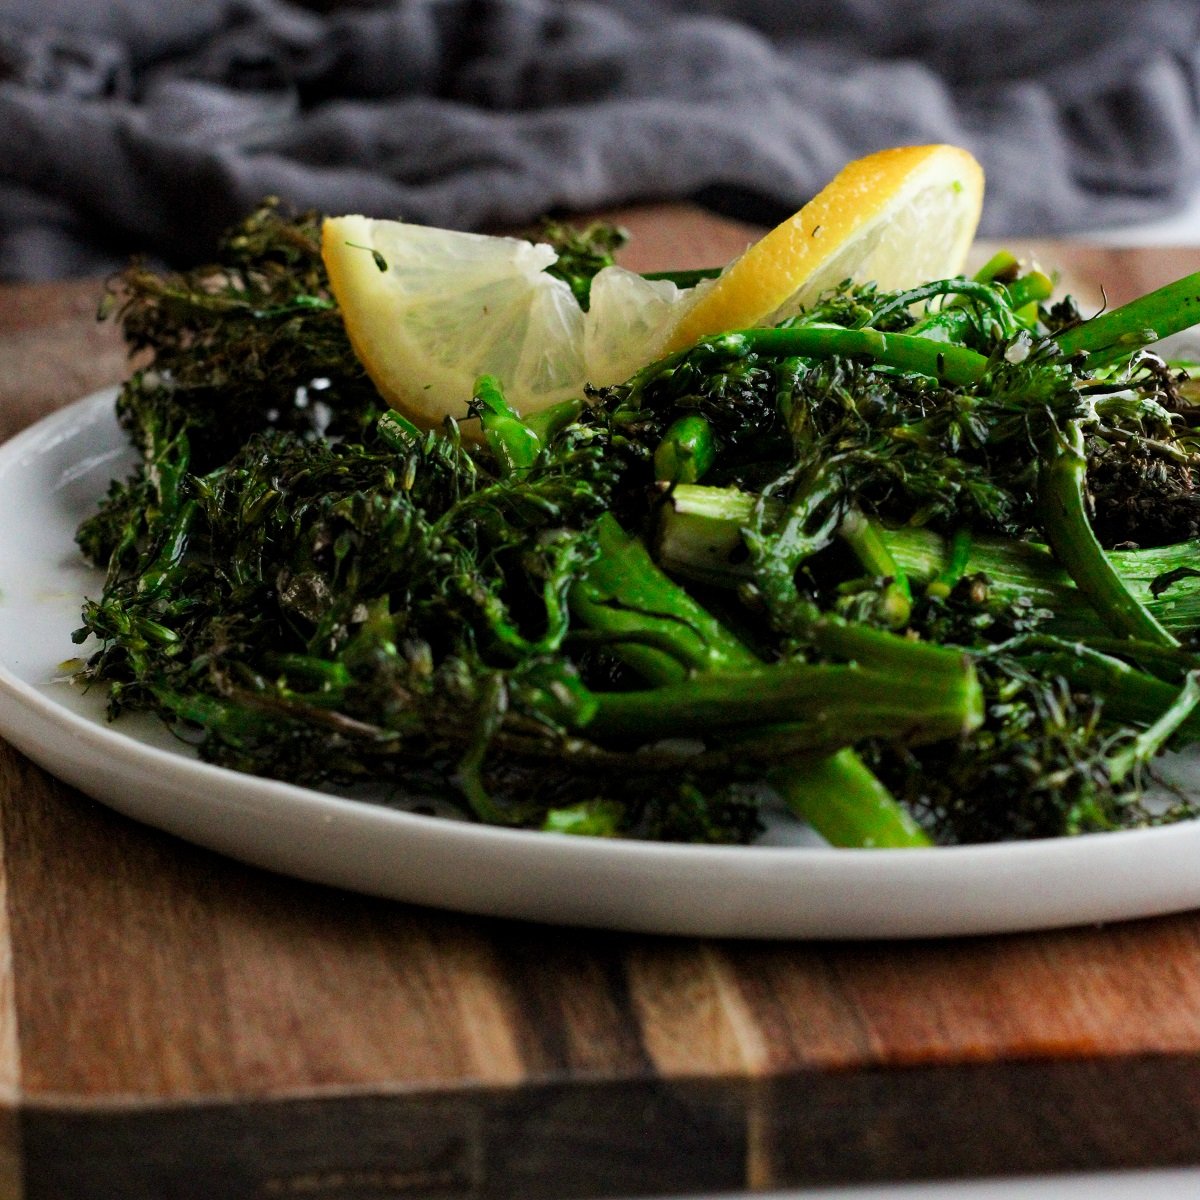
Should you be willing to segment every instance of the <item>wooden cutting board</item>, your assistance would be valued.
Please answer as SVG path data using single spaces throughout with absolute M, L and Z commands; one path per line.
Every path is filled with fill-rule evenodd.
M 1044 934 L 895 944 L 736 943 L 576 931 L 433 912 L 312 886 L 243 866 L 126 820 L 67 788 L 0 743 L 0 1196 L 36 1200 L 149 1200 L 304 1197 L 332 1200 L 600 1197 L 1200 1162 L 1200 915 Z M 124 363 L 114 332 L 93 322 L 98 283 L 0 288 L 0 437 L 123 373 Z M 625 261 L 643 269 L 726 261 L 753 232 L 679 205 L 618 213 L 638 236 Z M 1078 293 L 1118 302 L 1200 265 L 1200 253 L 1038 245 L 1041 262 L 1065 269 Z

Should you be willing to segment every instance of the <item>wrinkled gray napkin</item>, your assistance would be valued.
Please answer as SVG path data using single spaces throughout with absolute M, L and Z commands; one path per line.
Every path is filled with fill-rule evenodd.
M 280 0 L 0 0 L 0 278 L 47 278 L 109 269 L 137 250 L 180 264 L 205 257 L 218 233 L 268 194 L 323 211 L 360 211 L 468 229 L 523 222 L 549 210 L 582 210 L 637 199 L 695 198 L 749 219 L 770 220 L 796 208 L 849 159 L 887 145 L 951 140 L 973 149 L 987 169 L 986 233 L 1060 233 L 1161 215 L 1187 198 L 1200 177 L 1200 7 L 1190 0 L 742 0 L 399 0 L 320 13 Z

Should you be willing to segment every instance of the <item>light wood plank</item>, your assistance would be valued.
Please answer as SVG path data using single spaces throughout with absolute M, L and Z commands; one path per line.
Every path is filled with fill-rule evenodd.
M 95 315 L 104 290 L 104 280 L 88 279 L 61 284 L 6 285 L 0 305 L 0 361 L 5 366 L 0 381 L 0 442 L 49 411 L 118 381 L 127 373 L 127 360 L 120 333 L 112 322 L 99 323 Z

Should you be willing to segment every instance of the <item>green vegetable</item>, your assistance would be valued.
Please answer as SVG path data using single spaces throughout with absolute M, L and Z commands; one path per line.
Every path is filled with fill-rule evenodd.
M 762 662 L 683 590 L 666 578 L 653 562 L 642 541 L 625 534 L 610 517 L 602 517 L 597 527 L 601 552 L 573 593 L 573 610 L 590 628 L 607 632 L 618 655 L 648 681 L 660 685 L 685 682 L 689 675 L 719 672 L 718 711 L 736 718 L 729 676 L 739 672 L 752 682 L 743 707 L 760 710 L 756 720 L 769 720 L 761 710 L 763 678 L 752 674 Z M 824 757 L 808 731 L 775 728 L 770 733 L 769 755 L 776 756 L 785 737 L 793 747 L 808 736 L 810 756 L 793 767 L 766 765 L 766 778 L 787 805 L 835 845 L 913 846 L 927 844 L 928 838 L 848 747 Z M 961 706 L 951 719 L 967 727 L 978 720 L 973 682 L 962 661 L 947 658 L 933 672 L 942 687 L 962 688 Z M 915 649 L 879 680 L 885 686 L 895 686 L 906 668 L 922 670 L 927 658 Z M 658 690 L 643 695 L 657 708 L 664 694 Z M 640 719 L 639 728 L 654 717 L 654 711 Z M 783 680 L 783 686 L 803 680 Z M 716 727 L 720 716 L 707 722 Z M 634 634 L 637 641 L 622 641 Z
M 1088 353 L 1090 369 L 1127 360 L 1133 352 L 1157 340 L 1190 327 L 1200 321 L 1200 273 L 1192 274 L 1108 313 L 1066 330 L 1058 335 L 1057 342 L 1064 354 Z
M 703 417 L 694 414 L 681 417 L 672 424 L 655 450 L 654 461 L 656 478 L 671 483 L 691 483 L 702 477 L 712 467 L 717 452 L 711 427 Z
M 375 785 L 391 797 L 438 793 L 479 821 L 579 835 L 726 842 L 752 840 L 769 805 L 785 804 L 838 846 L 906 846 L 1128 828 L 1194 814 L 1188 802 L 1149 803 L 1160 753 L 1200 737 L 1198 411 L 1189 379 L 1140 347 L 1197 319 L 1195 277 L 1085 323 L 1069 301 L 1050 302 L 1050 279 L 1000 255 L 973 279 L 934 280 L 899 293 L 842 284 L 778 328 L 728 331 L 647 366 L 628 381 L 523 417 L 508 405 L 500 378 L 478 379 L 466 423 L 427 433 L 382 404 L 349 347 L 320 264 L 316 218 L 288 219 L 268 207 L 230 236 L 214 268 L 171 277 L 131 268 L 111 301 L 134 349 L 153 357 L 122 389 L 117 413 L 142 461 L 78 531 L 81 548 L 107 572 L 102 594 L 86 601 L 78 639 L 98 638 L 83 679 L 108 689 L 110 712 L 153 711 L 213 763 L 311 785 Z M 594 274 L 613 261 L 620 231 L 543 229 L 561 253 L 554 270 L 585 304 Z

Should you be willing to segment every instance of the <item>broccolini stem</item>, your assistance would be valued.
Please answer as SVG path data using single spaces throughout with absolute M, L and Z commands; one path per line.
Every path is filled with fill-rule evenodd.
M 399 451 L 410 451 L 423 437 L 422 431 L 414 424 L 394 409 L 390 409 L 379 417 L 377 424 L 377 431 L 381 437 L 390 447 Z
M 930 845 L 929 837 L 909 813 L 851 750 L 842 750 L 833 755 L 795 764 L 790 769 L 774 771 L 770 777 L 771 784 L 789 809 L 819 831 L 832 845 L 840 847 L 917 847 Z
M 144 571 L 138 585 L 139 594 L 148 598 L 168 592 L 186 571 L 183 560 L 187 550 L 192 527 L 199 513 L 199 506 L 195 500 L 188 500 L 175 513 L 167 536 L 164 540 L 154 560 Z M 177 608 L 180 601 L 176 600 L 167 606 L 168 612 Z
M 798 325 L 789 327 L 742 330 L 709 337 L 684 350 L 674 352 L 640 370 L 630 381 L 625 405 L 637 409 L 643 389 L 662 375 L 669 374 L 690 355 L 707 352 L 715 356 L 742 357 L 750 353 L 779 358 L 826 358 L 835 356 L 867 358 L 877 365 L 938 379 L 954 387 L 975 384 L 986 374 L 989 364 L 987 357 L 959 345 L 909 334 L 885 333 L 870 328 L 848 329 L 832 325 Z
M 814 616 L 803 630 L 814 647 L 824 654 L 855 662 L 865 667 L 886 672 L 940 673 L 953 672 L 961 664 L 962 652 L 955 647 L 927 641 L 914 641 L 891 632 L 848 621 L 833 614 L 821 612 L 814 607 Z
M 965 308 L 946 307 L 937 312 L 926 315 L 916 322 L 908 331 L 909 336 L 918 336 L 933 341 L 951 344 L 963 344 L 976 325 L 975 315 Z
M 1037 303 L 1048 299 L 1053 295 L 1054 281 L 1041 271 L 1032 271 L 1016 279 L 1006 287 L 1010 305 L 1015 310 L 1019 310 L 1031 303 Z
M 675 283 L 679 288 L 690 288 L 705 280 L 713 279 L 720 275 L 723 268 L 717 267 L 686 270 L 666 271 L 642 273 L 642 278 L 652 281 L 664 280 Z
M 1053 281 L 1040 271 L 1033 271 L 1002 287 L 998 285 L 984 290 L 1002 301 L 998 307 L 992 303 L 988 305 L 1005 336 L 1011 336 L 1021 327 L 1031 328 L 1037 318 L 1036 304 L 1053 294 Z M 965 342 L 978 325 L 978 318 L 966 305 L 974 296 L 970 290 L 963 290 L 940 309 L 921 318 L 907 332 L 909 336 L 918 336 L 938 341 L 960 344 Z M 978 289 L 991 282 L 991 278 L 977 277 L 971 288 Z M 1031 305 L 1032 312 L 1025 311 Z
M 660 506 L 654 556 L 666 571 L 699 582 L 728 587 L 735 586 L 749 575 L 750 569 L 744 553 L 743 531 L 752 524 L 757 498 L 736 488 L 722 488 L 694 485 L 680 485 L 673 489 L 666 503 Z
M 716 448 L 712 429 L 708 421 L 698 414 L 688 414 L 674 421 L 664 435 L 654 454 L 655 478 L 670 483 L 694 483 L 710 470 L 716 457 Z
M 788 729 L 763 734 L 787 742 L 792 751 L 833 752 L 865 738 L 880 737 L 914 745 L 962 736 L 978 726 L 983 718 L 982 690 L 966 655 L 958 654 L 952 671 L 895 672 L 856 665 L 816 665 L 799 662 L 785 662 L 746 670 L 700 673 L 689 679 L 644 691 L 593 693 L 597 705 L 583 731 L 604 736 L 634 736 L 643 740 L 741 729 L 752 738 L 762 724 L 786 723 Z
M 973 546 L 973 538 L 969 530 L 960 529 L 955 532 L 950 541 L 948 557 L 946 563 L 926 588 L 926 596 L 947 598 L 955 586 L 966 573 Z
M 838 533 L 851 549 L 861 564 L 871 575 L 886 579 L 881 597 L 883 615 L 892 628 L 903 628 L 910 620 L 912 604 L 912 593 L 906 576 L 883 542 L 876 524 L 857 510 L 852 510 L 843 517 Z
M 1135 661 L 1140 668 L 1170 682 L 1176 682 L 1189 671 L 1200 669 L 1200 658 L 1188 651 L 1129 639 L 1090 636 L 1082 639 L 1088 648 L 1104 654 L 1123 657 Z
M 1127 358 L 1143 346 L 1200 322 L 1200 272 L 1187 276 L 1105 314 L 1096 317 L 1061 333 L 1054 339 L 1067 356 L 1083 351 L 1089 354 L 1088 367 L 1099 367 Z
M 933 281 L 894 295 L 870 315 L 870 323 L 875 326 L 894 313 L 903 311 L 911 305 L 943 295 L 952 295 L 964 301 L 974 302 L 990 310 L 994 318 L 1006 329 L 1012 328 L 1013 313 L 1005 292 L 988 283 L 962 279 L 948 279 Z
M 1004 604 L 1023 597 L 1034 608 L 1053 612 L 1049 628 L 1059 636 L 1093 638 L 1106 630 L 1090 605 L 1085 605 L 1072 579 L 1043 545 L 994 537 L 974 537 L 962 532 L 949 541 L 926 528 L 876 529 L 887 551 L 910 581 L 927 581 L 932 594 L 945 594 L 966 574 L 986 574 L 989 592 Z M 675 488 L 660 511 L 655 555 L 667 572 L 715 587 L 737 587 L 750 573 L 741 532 L 751 523 L 756 496 L 733 488 L 686 485 Z M 1200 543 L 1188 542 L 1172 546 L 1107 553 L 1107 557 L 1127 587 L 1148 588 L 1151 581 L 1200 557 Z M 1157 596 L 1149 594 L 1144 606 L 1171 632 L 1183 633 L 1200 625 L 1200 586 L 1189 581 Z
M 610 636 L 622 657 L 651 683 L 680 681 L 690 672 L 746 669 L 760 665 L 758 659 L 716 619 L 658 570 L 640 539 L 627 534 L 610 514 L 603 515 L 596 525 L 599 553 L 580 582 L 573 587 L 570 598 L 571 609 L 585 624 Z M 655 634 L 670 651 L 622 639 L 649 632 Z
M 999 250 L 974 274 L 973 279 L 977 282 L 988 283 L 1005 278 L 1011 279 L 1018 272 L 1020 264 L 1019 260 L 1010 250 Z
M 687 594 L 662 574 L 640 540 L 625 533 L 610 515 L 599 520 L 597 530 L 600 555 L 571 594 L 572 612 L 591 627 L 614 636 L 619 655 L 652 684 L 681 683 L 692 672 L 744 671 L 762 667 L 756 656 Z M 877 847 L 925 845 L 929 840 L 851 750 L 843 750 L 829 764 L 778 767 L 766 776 L 781 798 L 835 846 L 864 845 L 863 836 Z M 848 818 L 848 811 L 861 807 L 865 833 Z M 633 639 L 650 632 L 665 641 L 653 646 Z
M 317 689 L 324 693 L 332 694 L 340 704 L 346 689 L 352 682 L 352 676 L 345 663 L 339 660 L 327 660 L 311 655 L 290 652 L 272 654 L 268 660 L 269 667 L 287 676 L 289 688 L 299 686 Z
M 546 445 L 560 432 L 578 418 L 584 407 L 583 399 L 569 399 L 552 405 L 535 413 L 525 415 L 522 419 L 524 423 L 533 433 L 541 445 Z
M 676 488 L 670 505 L 665 505 L 658 546 L 664 565 L 708 582 L 728 585 L 745 579 L 744 567 L 728 565 L 728 557 L 741 543 L 754 508 L 755 498 L 734 489 L 718 489 L 692 485 Z M 885 671 L 912 672 L 951 670 L 961 655 L 956 650 L 925 642 L 916 642 L 823 612 L 813 603 L 793 595 L 789 608 L 799 633 L 820 652 Z M 886 543 L 880 542 L 880 551 L 886 553 Z
M 1110 757 L 1110 772 L 1114 782 L 1119 784 L 1133 771 L 1142 767 L 1157 755 L 1192 714 L 1200 702 L 1200 670 L 1188 673 L 1183 687 L 1173 702 L 1152 725 L 1135 736 L 1129 745 Z
M 796 390 L 805 369 L 805 361 L 795 355 L 780 360 L 774 365 L 778 382 L 775 398 L 775 404 L 786 425 L 794 430 L 797 417 L 807 415 L 798 411 L 795 404 Z
M 1172 647 L 1180 644 L 1132 593 L 1099 544 L 1087 518 L 1084 497 L 1087 467 L 1082 426 L 1073 420 L 1051 450 L 1049 461 L 1043 463 L 1040 475 L 1040 499 L 1047 538 L 1056 556 L 1107 626 L 1119 636 L 1141 639 L 1159 645 Z
M 989 592 L 1004 604 L 1023 597 L 1032 608 L 1047 610 L 1053 614 L 1046 628 L 1063 637 L 1086 637 L 1092 645 L 1100 646 L 1105 628 L 1090 605 L 1084 605 L 1072 579 L 1043 545 L 995 537 L 969 538 L 968 556 L 957 570 L 954 560 L 958 534 L 952 544 L 927 529 L 901 529 L 882 531 L 889 550 L 913 580 L 933 579 L 951 584 L 965 574 L 985 574 Z M 1200 543 L 1186 542 L 1175 545 L 1138 550 L 1106 552 L 1107 558 L 1127 587 L 1147 590 L 1145 606 L 1163 626 L 1176 635 L 1192 631 L 1200 622 L 1200 586 L 1190 581 L 1158 596 L 1149 592 L 1150 582 L 1179 565 L 1194 562 L 1200 554 Z M 676 556 L 683 556 L 683 547 L 675 547 Z M 1125 652 L 1134 653 L 1127 639 Z
M 1119 723 L 1153 726 L 1181 699 L 1178 685 L 1166 682 L 1136 668 L 1121 660 L 1078 643 L 1060 645 L 1048 645 L 1046 650 L 1019 654 L 1020 661 L 1032 669 L 1051 672 L 1062 677 L 1073 688 L 1103 696 L 1105 716 Z M 1193 711 L 1186 712 L 1175 731 L 1190 740 L 1200 739 L 1200 720 Z
M 523 823 L 523 814 L 508 811 L 492 798 L 483 780 L 483 768 L 489 745 L 499 731 L 507 705 L 507 696 L 501 676 L 497 673 L 487 679 L 482 690 L 475 732 L 470 745 L 458 764 L 457 782 L 474 815 L 483 823 L 497 825 L 518 825 Z
M 763 493 L 754 508 L 754 519 L 741 535 L 758 569 L 758 583 L 769 603 L 780 612 L 798 602 L 796 572 L 804 561 L 830 544 L 843 517 L 839 465 L 827 459 L 810 468 L 802 485 L 796 489 L 796 495 L 786 506 L 775 528 L 764 532 L 763 519 L 771 516 L 773 497 Z
M 502 473 L 506 477 L 525 471 L 535 463 L 541 447 L 538 437 L 507 402 L 499 380 L 490 375 L 482 375 L 476 380 L 471 410 L 480 418 L 485 439 L 500 465 Z
M 796 326 L 789 328 L 755 329 L 721 335 L 708 341 L 721 349 L 738 350 L 769 356 L 829 357 L 833 356 L 866 357 L 878 365 L 935 378 L 954 386 L 965 386 L 978 382 L 988 370 L 987 357 L 966 348 L 906 334 L 882 333 L 874 329 L 845 329 L 834 326 Z

